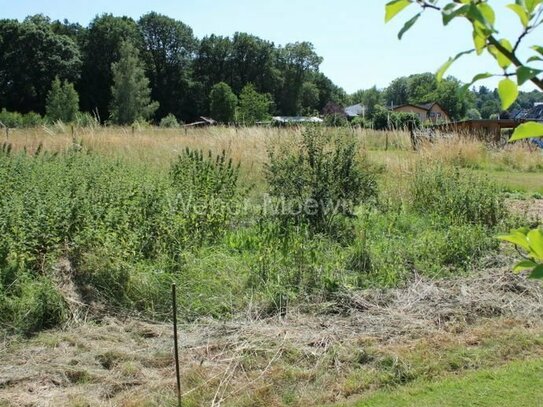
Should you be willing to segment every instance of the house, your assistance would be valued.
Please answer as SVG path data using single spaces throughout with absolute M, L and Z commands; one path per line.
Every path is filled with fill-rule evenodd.
M 432 123 L 443 122 L 449 122 L 450 118 L 448 114 L 442 106 L 438 102 L 429 103 L 420 105 L 416 104 L 405 104 L 397 106 L 394 106 L 390 109 L 395 112 L 402 112 L 413 113 L 417 114 L 422 122 L 431 121 Z
M 522 108 L 513 110 L 507 113 L 510 119 L 519 120 L 525 120 L 543 122 L 543 103 L 535 103 L 533 107 L 528 109 Z
M 356 117 L 361 116 L 365 116 L 365 113 L 367 110 L 366 106 L 362 105 L 361 103 L 346 107 L 344 110 L 344 112 L 348 119 L 350 120 Z

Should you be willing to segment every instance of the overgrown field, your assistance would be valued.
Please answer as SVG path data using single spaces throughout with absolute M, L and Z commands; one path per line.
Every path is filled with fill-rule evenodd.
M 391 152 L 378 151 L 385 135 L 309 128 L 305 130 L 220 129 L 192 130 L 190 135 L 149 131 L 106 133 L 100 128 L 72 139 L 64 134 L 36 133 L 15 135 L 2 146 L 0 164 L 0 310 L 0 324 L 11 332 L 29 333 L 57 326 L 82 312 L 128 312 L 162 320 L 170 314 L 169 288 L 174 281 L 180 289 L 180 312 L 186 321 L 205 316 L 226 318 L 249 308 L 262 315 L 283 312 L 285 307 L 305 301 L 323 301 L 343 291 L 367 287 L 397 286 L 414 273 L 435 277 L 449 277 L 468 271 L 497 248 L 496 234 L 511 225 L 501 189 L 487 177 L 466 169 L 496 166 L 533 171 L 543 165 L 540 153 L 518 148 L 507 154 L 517 154 L 514 160 L 501 151 L 494 152 L 479 143 L 456 140 L 430 145 L 417 154 L 409 151 L 406 134 L 386 134 Z
M 412 282 L 452 281 L 450 291 L 462 296 L 473 288 L 455 292 L 456 280 L 495 266 L 501 249 L 495 236 L 514 227 L 537 224 L 539 201 L 526 201 L 540 196 L 543 164 L 541 152 L 523 144 L 499 148 L 457 136 L 421 145 L 418 152 L 411 151 L 408 134 L 313 128 L 300 129 L 226 128 L 160 130 L 154 129 L 74 129 L 60 127 L 12 132 L 0 149 L 0 326 L 9 337 L 33 335 L 46 329 L 66 327 L 75 322 L 131 317 L 167 322 L 171 316 L 170 284 L 177 283 L 180 319 L 186 324 L 206 319 L 255 321 L 292 315 L 323 316 L 323 321 L 356 310 L 367 318 L 375 309 L 376 322 L 361 320 L 365 329 L 374 324 L 397 327 L 402 333 L 379 332 L 373 340 L 412 334 L 434 324 L 452 330 L 486 317 L 526 318 L 537 333 L 539 320 L 521 310 L 541 303 L 540 291 L 520 287 L 522 279 L 497 289 L 485 299 L 484 288 L 466 302 L 450 301 L 441 288 L 429 289 Z M 325 376 L 328 384 L 337 379 L 341 384 L 333 393 L 320 389 L 322 371 L 314 370 L 310 353 L 289 354 L 302 344 L 294 343 L 287 353 L 294 363 L 285 360 L 271 388 L 283 389 L 279 398 L 252 384 L 267 375 L 271 354 L 263 358 L 251 348 L 229 349 L 228 354 L 250 358 L 214 377 L 216 368 L 193 372 L 192 405 L 209 405 L 213 398 L 202 383 L 213 383 L 218 397 L 235 391 L 230 405 L 302 405 L 317 394 L 321 403 L 332 402 L 364 392 L 455 371 L 453 365 L 430 367 L 415 352 L 406 364 L 391 353 L 370 356 L 361 372 L 342 352 L 354 353 L 353 340 L 323 339 L 324 358 L 319 363 L 331 363 L 338 375 Z M 522 322 L 514 322 L 527 345 L 506 360 L 541 356 L 540 336 L 525 333 Z M 450 363 L 470 365 L 466 369 L 501 365 L 497 357 L 486 363 L 455 355 Z M 391 301 L 393 289 L 416 295 L 405 300 Z M 241 365 L 248 376 L 239 378 L 240 390 L 230 381 L 240 373 Z M 98 383 L 91 375 L 70 384 Z M 432 300 L 434 305 L 422 312 L 417 305 Z M 308 396 L 298 387 L 301 382 L 312 389 Z M 141 400 L 162 400 L 157 392 Z M 520 297 L 502 299 L 501 294 L 512 292 Z M 283 355 L 284 348 L 276 343 L 277 353 Z M 248 402 L 258 396 L 262 404 Z M 509 338 L 499 348 L 509 348 Z M 521 306 L 510 310 L 516 300 Z M 505 330 L 495 341 L 508 335 Z

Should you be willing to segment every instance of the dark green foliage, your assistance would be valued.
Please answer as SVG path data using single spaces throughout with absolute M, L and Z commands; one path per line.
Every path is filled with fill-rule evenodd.
M 197 41 L 191 28 L 183 22 L 152 12 L 140 18 L 137 24 L 143 39 L 143 46 L 141 57 L 145 64 L 147 77 L 149 77 L 153 100 L 159 101 L 159 107 L 156 113 L 157 118 L 171 113 L 179 117 L 190 117 L 192 112 L 190 106 L 196 104 L 191 90 L 190 67 L 197 45 Z
M 337 218 L 353 216 L 355 207 L 361 203 L 375 198 L 377 194 L 377 187 L 374 168 L 367 162 L 358 158 L 356 141 L 352 137 L 342 133 L 335 134 L 325 133 L 322 129 L 309 127 L 303 133 L 301 141 L 297 145 L 276 149 L 271 149 L 269 153 L 270 161 L 266 169 L 266 178 L 270 186 L 270 195 L 282 201 L 286 207 L 281 215 L 287 219 L 293 219 L 297 223 L 308 224 L 313 231 L 329 233 L 334 230 Z
M 82 110 L 92 112 L 103 122 L 110 117 L 111 89 L 113 82 L 113 75 L 111 69 L 112 64 L 119 61 L 122 43 L 127 41 L 138 46 L 142 43 L 141 35 L 135 21 L 128 17 L 116 17 L 111 14 L 104 14 L 93 18 L 84 36 L 81 48 L 84 60 L 81 72 L 81 79 L 77 88 L 80 94 Z
M 77 113 L 79 112 L 79 97 L 72 84 L 66 81 L 62 82 L 57 77 L 52 83 L 50 91 L 48 93 L 46 103 L 46 111 L 47 117 L 51 122 L 61 121 L 67 123 L 75 121 Z
M 46 96 L 55 77 L 75 82 L 80 77 L 81 61 L 81 53 L 76 44 L 72 39 L 66 36 L 57 34 L 52 30 L 49 19 L 40 15 L 29 17 L 22 22 L 14 20 L 0 20 L 0 106 L 12 111 L 26 113 L 32 111 L 44 114 Z
M 235 119 L 236 108 L 238 101 L 236 96 L 228 84 L 222 82 L 213 86 L 213 87 L 209 96 L 210 102 L 210 113 L 213 119 L 226 124 L 233 123 Z

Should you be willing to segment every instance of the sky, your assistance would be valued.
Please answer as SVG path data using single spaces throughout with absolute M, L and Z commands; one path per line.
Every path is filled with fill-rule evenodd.
M 395 78 L 421 72 L 435 72 L 449 57 L 472 47 L 470 26 L 465 22 L 457 21 L 443 28 L 439 14 L 428 9 L 419 21 L 401 40 L 396 37 L 404 22 L 418 11 L 413 5 L 388 24 L 383 23 L 386 0 L 337 0 L 333 1 L 305 0 L 159 0 L 152 1 L 134 0 L 0 0 L 0 18 L 11 18 L 22 19 L 27 16 L 40 13 L 55 19 L 64 19 L 86 25 L 98 14 L 109 13 L 120 16 L 126 15 L 136 19 L 150 11 L 155 11 L 181 21 L 191 26 L 198 39 L 210 34 L 231 35 L 236 32 L 246 32 L 281 45 L 297 41 L 308 41 L 314 44 L 316 52 L 325 59 L 320 70 L 349 93 L 374 86 L 384 88 Z M 491 56 L 478 57 L 470 55 L 455 63 L 448 73 L 468 83 L 474 75 L 481 72 L 499 73 Z M 503 6 L 511 1 L 497 0 L 492 2 L 497 11 L 497 26 L 501 35 L 508 36 L 518 35 L 521 29 L 517 16 Z M 496 86 L 498 79 L 493 78 L 481 83 L 492 87 Z M 527 44 L 534 45 L 533 38 L 527 37 Z M 534 89 L 528 85 L 523 90 Z

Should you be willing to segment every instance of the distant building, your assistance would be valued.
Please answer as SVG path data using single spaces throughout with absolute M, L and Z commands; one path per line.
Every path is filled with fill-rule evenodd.
M 367 107 L 361 104 L 354 104 L 356 105 L 349 106 L 344 109 L 344 112 L 348 119 L 352 119 L 356 117 L 363 116 L 365 116 L 365 112 L 367 111 Z
M 402 112 L 413 113 L 417 114 L 422 122 L 429 121 L 433 123 L 442 122 L 449 122 L 450 118 L 448 114 L 442 106 L 436 102 L 421 105 L 413 104 L 406 104 L 392 107 L 391 110 L 395 112 Z
M 517 109 L 509 112 L 509 118 L 516 120 L 526 120 L 543 122 L 543 103 L 535 103 L 533 108 L 529 109 Z
M 316 117 L 294 116 L 276 116 L 272 118 L 272 123 L 284 125 L 289 124 L 296 124 L 317 123 L 322 123 L 323 119 Z

